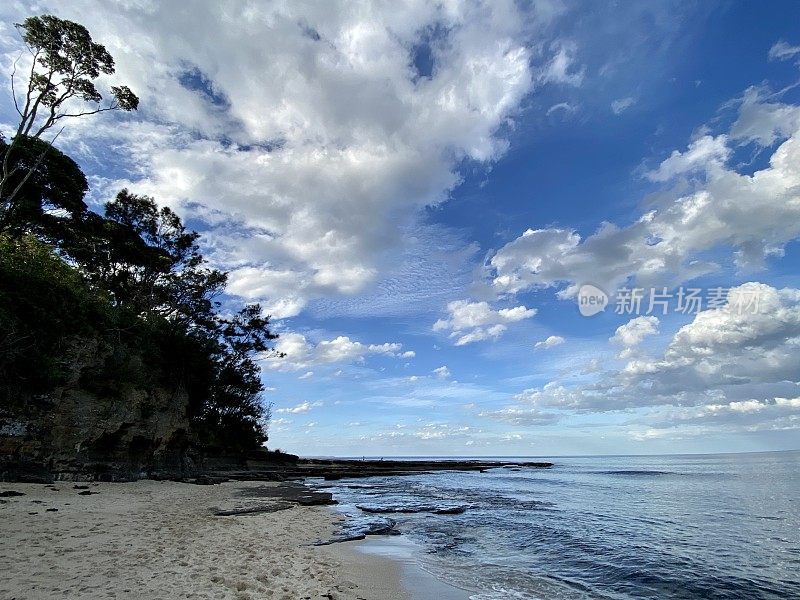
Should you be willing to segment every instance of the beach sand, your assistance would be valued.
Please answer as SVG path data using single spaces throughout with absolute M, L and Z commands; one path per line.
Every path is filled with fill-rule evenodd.
M 385 557 L 361 553 L 355 544 L 312 547 L 314 541 L 328 537 L 340 517 L 326 507 L 293 506 L 281 511 L 222 517 L 213 515 L 214 508 L 231 509 L 242 505 L 236 495 L 250 487 L 276 485 L 262 482 L 231 482 L 208 487 L 176 482 L 141 481 L 129 483 L 87 483 L 89 495 L 82 495 L 74 482 L 59 482 L 51 486 L 35 484 L 0 484 L 0 490 L 17 490 L 25 496 L 1 498 L 0 511 L 0 600 L 11 600 L 128 598 L 133 599 L 282 599 L 401 600 L 409 597 L 401 585 L 401 564 Z

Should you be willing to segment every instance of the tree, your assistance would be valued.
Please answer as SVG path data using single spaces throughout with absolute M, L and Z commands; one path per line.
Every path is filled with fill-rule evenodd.
M 28 18 L 17 26 L 32 58 L 24 93 L 18 97 L 16 89 L 16 65 L 11 77 L 12 93 L 15 108 L 20 118 L 15 135 L 5 149 L 0 176 L 0 222 L 6 221 L 5 214 L 16 210 L 15 200 L 31 175 L 40 165 L 48 151 L 48 145 L 42 147 L 39 156 L 23 171 L 20 161 L 11 161 L 12 153 L 24 138 L 40 139 L 42 135 L 65 119 L 116 110 L 130 111 L 138 109 L 139 99 L 127 86 L 111 86 L 112 101 L 107 106 L 99 106 L 103 99 L 94 82 L 101 74 L 108 75 L 115 73 L 114 60 L 104 46 L 93 41 L 85 26 L 49 15 Z M 80 108 L 76 101 L 97 105 L 89 108 Z M 11 184 L 11 178 L 20 172 L 25 173 Z
M 83 246 L 67 248 L 67 252 L 79 262 L 90 280 L 99 287 L 108 291 L 116 304 L 129 310 L 137 316 L 157 315 L 175 321 L 188 328 L 214 328 L 214 298 L 222 292 L 227 279 L 226 274 L 208 267 L 197 246 L 198 233 L 187 230 L 177 215 L 167 207 L 159 208 L 151 197 L 131 194 L 128 190 L 122 190 L 113 201 L 105 205 L 105 218 L 89 216 L 85 222 Z
M 12 189 L 20 186 L 15 202 L 0 215 L 0 232 L 9 231 L 16 237 L 24 233 L 32 233 L 53 243 L 61 241 L 68 235 L 68 229 L 78 223 L 84 216 L 87 210 L 84 197 L 88 189 L 86 177 L 72 159 L 40 139 L 22 138 L 17 142 L 13 158 L 9 160 L 11 174 L 8 181 Z M 4 160 L 9 153 L 9 145 L 0 138 L 0 160 Z M 27 180 L 24 186 L 20 185 L 23 179 Z
M 30 17 L 17 26 L 33 58 L 22 108 L 14 94 L 15 107 L 21 118 L 16 134 L 38 138 L 62 119 L 115 110 L 129 111 L 138 109 L 139 100 L 127 86 L 112 86 L 111 91 L 114 99 L 108 106 L 71 112 L 65 107 L 71 99 L 76 98 L 86 102 L 98 104 L 103 100 L 93 81 L 102 74 L 111 75 L 115 70 L 114 60 L 104 46 L 93 41 L 87 29 L 80 24 L 50 15 Z

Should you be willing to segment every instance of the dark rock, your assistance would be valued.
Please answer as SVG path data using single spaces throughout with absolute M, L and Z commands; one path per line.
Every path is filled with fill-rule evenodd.
M 247 488 L 239 491 L 237 496 L 248 498 L 273 498 L 293 502 L 305 506 L 332 505 L 337 503 L 333 498 L 331 493 L 313 490 L 299 483 L 287 482 L 274 486 L 268 486 L 253 488 Z
M 78 495 L 80 495 L 84 496 L 96 494 L 96 492 L 93 492 L 89 490 L 85 490 L 78 493 Z
M 201 475 L 188 481 L 197 485 L 215 485 L 223 483 L 229 480 L 225 477 L 218 477 L 207 475 Z
M 215 516 L 235 516 L 264 513 L 272 513 L 284 510 L 290 509 L 296 505 L 290 502 L 277 502 L 273 503 L 260 505 L 250 506 L 227 510 L 216 509 L 212 511 Z
M 46 512 L 58 512 L 58 509 L 56 508 L 50 508 L 46 509 Z
M 6 491 L 0 492 L 0 497 L 14 497 L 23 496 L 26 494 L 17 491 L 11 490 Z
M 86 485 L 75 485 L 74 484 L 73 489 L 80 490 L 88 490 L 90 486 Z
M 459 507 L 442 508 L 434 510 L 434 514 L 447 515 L 451 515 L 462 514 L 466 511 L 466 507 L 458 506 Z
M 396 523 L 393 519 L 386 518 L 370 519 L 351 519 L 345 522 L 339 532 L 329 539 L 317 541 L 314 545 L 320 546 L 349 541 L 355 541 L 363 539 L 367 536 L 374 535 L 399 535 L 399 532 L 395 529 Z

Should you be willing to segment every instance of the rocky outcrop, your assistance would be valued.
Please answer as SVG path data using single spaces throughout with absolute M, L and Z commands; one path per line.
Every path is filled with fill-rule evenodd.
M 195 470 L 196 454 L 190 436 L 184 398 L 161 389 L 145 390 L 126 390 L 113 397 L 100 397 L 84 390 L 66 388 L 47 395 L 28 399 L 20 411 L 5 411 L 0 417 L 0 476 L 4 479 L 74 479 L 89 476 L 100 480 L 134 479 L 154 473 L 186 473 Z
M 83 380 L 88 369 L 104 360 L 108 350 L 100 344 L 91 340 L 83 340 L 71 347 L 65 358 L 68 374 L 65 384 L 45 394 L 25 395 L 6 390 L 0 406 L 0 479 L 42 481 L 65 479 L 129 480 L 157 474 L 184 474 L 196 472 L 199 455 L 191 435 L 187 411 L 189 399 L 180 391 L 171 391 L 156 387 L 149 389 L 130 388 L 104 393 L 93 390 Z

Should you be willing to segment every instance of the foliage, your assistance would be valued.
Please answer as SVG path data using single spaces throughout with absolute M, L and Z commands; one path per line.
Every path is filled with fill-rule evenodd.
M 54 241 L 62 240 L 70 227 L 67 223 L 79 221 L 86 213 L 87 207 L 83 199 L 88 189 L 87 180 L 76 163 L 60 151 L 41 140 L 24 136 L 17 139 L 12 157 L 9 157 L 10 175 L 7 181 L 9 190 L 19 188 L 14 202 L 9 203 L 0 216 L 0 231 L 8 231 L 15 235 L 33 233 Z M 0 138 L 0 160 L 4 161 L 10 150 L 10 145 Z
M 213 326 L 215 308 L 214 298 L 222 292 L 227 279 L 224 273 L 208 267 L 197 246 L 198 234 L 186 230 L 178 216 L 167 207 L 159 209 L 152 198 L 130 194 L 127 190 L 122 190 L 113 201 L 105 205 L 105 219 L 89 218 L 83 230 L 83 247 L 67 247 L 67 252 L 80 264 L 92 283 L 108 291 L 116 304 L 142 317 L 160 316 L 177 321 L 187 328 L 207 328 Z
M 25 184 L 52 151 L 49 147 L 54 140 L 46 144 L 25 144 L 28 149 L 36 148 L 38 153 L 31 155 L 29 151 L 23 160 L 16 157 L 18 146 L 30 138 L 39 141 L 42 135 L 65 119 L 117 110 L 130 111 L 138 109 L 139 99 L 127 86 L 111 86 L 113 101 L 105 106 L 98 105 L 103 99 L 94 82 L 99 76 L 114 74 L 114 60 L 103 45 L 94 42 L 86 28 L 79 24 L 50 15 L 42 15 L 28 18 L 17 26 L 31 56 L 31 63 L 23 93 L 18 97 L 16 86 L 16 67 L 19 60 L 15 61 L 11 79 L 13 104 L 20 119 L 14 137 L 4 149 L 0 177 L 0 233 L 12 219 L 9 213 L 17 212 L 17 197 Z M 76 106 L 76 102 L 98 104 L 85 110 Z
M 70 342 L 78 337 L 91 338 L 111 324 L 110 306 L 104 296 L 91 289 L 76 270 L 69 267 L 46 245 L 30 237 L 14 239 L 0 235 L 0 381 L 8 386 L 23 387 L 37 393 L 45 391 L 63 382 L 67 368 L 65 354 Z
M 38 17 L 30 17 L 17 26 L 32 56 L 32 64 L 22 108 L 14 96 L 16 107 L 21 119 L 16 135 L 38 137 L 62 119 L 118 109 L 128 111 L 137 110 L 139 101 L 127 86 L 115 86 L 111 88 L 114 100 L 109 106 L 69 113 L 65 105 L 73 98 L 92 103 L 100 103 L 102 98 L 93 81 L 102 74 L 107 75 L 113 74 L 115 69 L 114 60 L 103 45 L 94 42 L 86 28 L 80 24 L 48 15 Z
M 186 411 L 199 441 L 223 451 L 242 451 L 259 447 L 265 440 L 272 408 L 261 401 L 263 386 L 255 356 L 273 351 L 269 343 L 276 338 L 259 304 L 246 306 L 231 316 L 220 314 L 220 300 L 228 275 L 210 267 L 201 254 L 196 232 L 189 231 L 170 207 L 159 208 L 153 198 L 122 191 L 104 207 L 102 215 L 88 209 L 84 197 L 88 189 L 86 178 L 74 161 L 39 136 L 63 118 L 115 109 L 134 110 L 139 101 L 126 87 L 112 88 L 115 99 L 111 106 L 81 113 L 68 113 L 63 105 L 71 99 L 100 103 L 102 99 L 93 82 L 98 76 L 114 72 L 114 61 L 104 47 L 92 41 L 84 26 L 47 15 L 27 19 L 19 28 L 34 58 L 23 106 L 16 105 L 22 121 L 10 144 L 0 137 L 0 156 L 3 166 L 0 196 L 0 397 L 9 398 L 45 393 L 68 383 L 96 393 L 100 397 L 113 397 L 130 388 L 172 390 L 176 398 L 188 399 L 188 405 L 176 405 L 175 410 Z M 95 349 L 91 360 L 80 362 L 70 352 L 81 346 Z

